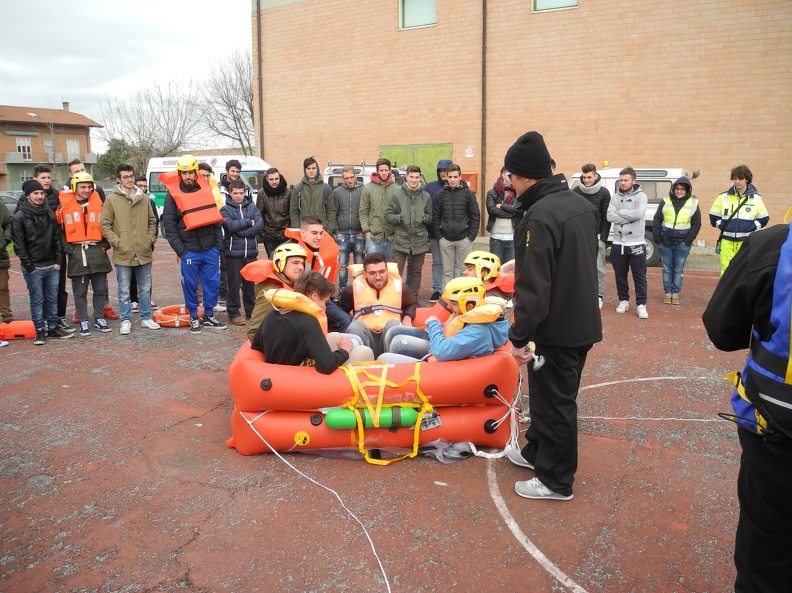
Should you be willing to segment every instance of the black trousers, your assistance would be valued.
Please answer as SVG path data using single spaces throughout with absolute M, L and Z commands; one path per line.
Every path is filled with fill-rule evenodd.
M 249 263 L 256 261 L 256 257 L 247 258 L 239 257 L 224 257 L 226 267 L 228 284 L 226 301 L 227 313 L 230 320 L 241 316 L 240 307 L 244 306 L 244 314 L 247 319 L 251 316 L 255 304 L 254 283 L 242 278 L 241 273 L 242 268 Z M 240 304 L 240 289 L 242 293 L 242 300 Z
M 737 571 L 735 593 L 784 593 L 792 590 L 792 484 L 792 440 L 788 439 L 778 442 L 769 442 L 743 429 L 738 430 L 743 451 L 737 485 L 740 512 L 736 534 L 734 558 Z
M 57 304 L 57 314 L 59 319 L 65 318 L 68 300 L 68 294 L 66 290 L 67 268 L 65 255 L 60 263 Z
M 522 450 L 522 456 L 534 465 L 536 476 L 550 489 L 563 495 L 571 495 L 578 459 L 577 420 L 577 405 L 576 401 L 582 373 L 591 345 L 579 348 L 566 348 L 537 345 L 536 353 L 545 357 L 545 363 L 538 371 L 534 371 L 532 366 L 528 365 L 529 399 L 531 424 L 526 432 L 527 444 Z
M 610 259 L 614 270 L 617 292 L 619 300 L 629 301 L 628 269 L 632 273 L 637 305 L 645 305 L 647 301 L 646 256 L 646 248 L 644 244 L 631 246 L 615 245 L 611 247 Z

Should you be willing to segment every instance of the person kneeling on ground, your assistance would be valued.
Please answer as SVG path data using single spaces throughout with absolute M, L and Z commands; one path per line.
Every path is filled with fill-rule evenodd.
M 429 360 L 444 361 L 460 360 L 490 355 L 508 341 L 508 323 L 505 318 L 505 301 L 497 297 L 485 297 L 484 283 L 478 278 L 461 277 L 450 280 L 442 296 L 453 314 L 443 326 L 434 315 L 426 320 L 427 338 L 423 339 L 416 335 L 394 335 L 390 347 L 390 352 L 380 356 L 379 360 L 390 363 L 412 362 L 423 359 L 429 354 L 433 355 Z
M 296 366 L 314 366 L 321 374 L 329 374 L 342 365 L 358 361 L 375 359 L 372 350 L 364 346 L 353 347 L 351 339 L 336 333 L 327 334 L 327 320 L 325 309 L 327 302 L 335 292 L 335 285 L 317 272 L 307 272 L 296 280 L 293 291 L 282 289 L 268 290 L 266 294 L 275 309 L 275 313 L 268 315 L 254 338 L 251 347 L 264 353 L 265 359 L 268 363 Z

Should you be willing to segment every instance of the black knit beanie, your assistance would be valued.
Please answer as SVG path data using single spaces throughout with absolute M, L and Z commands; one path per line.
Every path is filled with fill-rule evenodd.
M 508 150 L 506 154 L 504 164 L 508 171 L 524 178 L 533 179 L 543 179 L 552 176 L 551 158 L 541 134 L 535 131 L 529 131 L 520 137 Z
M 27 197 L 35 191 L 44 191 L 44 189 L 40 182 L 32 179 L 25 182 L 22 187 L 23 192 L 25 197 Z
M 303 169 L 305 170 L 309 165 L 313 164 L 317 165 L 317 170 L 318 168 L 318 163 L 315 158 L 311 156 L 311 157 L 306 158 L 303 163 Z

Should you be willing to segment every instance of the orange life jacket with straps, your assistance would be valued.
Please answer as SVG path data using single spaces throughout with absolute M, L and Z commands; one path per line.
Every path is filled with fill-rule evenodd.
M 401 307 L 402 301 L 402 280 L 395 263 L 390 262 L 387 266 L 388 276 L 388 283 L 378 292 L 369 285 L 365 278 L 362 264 L 353 264 L 348 267 L 353 280 L 354 309 L 352 319 L 361 321 L 370 329 L 377 332 L 382 331 L 389 320 L 395 320 L 400 322 L 403 314 Z
M 61 207 L 57 212 L 57 221 L 64 226 L 66 241 L 70 243 L 99 242 L 103 239 L 100 226 L 100 217 L 103 206 L 100 196 L 95 190 L 89 196 L 86 207 L 77 201 L 77 197 L 72 191 L 63 190 L 58 193 Z
M 274 268 L 274 261 L 266 259 L 261 259 L 250 263 L 244 266 L 241 270 L 241 276 L 246 280 L 256 283 L 260 283 L 268 279 L 275 280 L 284 286 L 282 287 L 291 289 L 277 273 Z
M 207 185 L 199 185 L 199 191 L 186 193 L 180 189 L 180 178 L 177 171 L 160 173 L 159 179 L 166 187 L 173 198 L 181 214 L 187 231 L 225 221 L 218 208 L 211 188 Z
M 489 292 L 491 290 L 496 289 L 503 293 L 510 294 L 514 294 L 514 273 L 509 274 L 500 274 L 490 282 L 485 282 L 485 291 Z
M 328 330 L 327 319 L 325 310 L 318 305 L 307 296 L 289 289 L 270 289 L 265 292 L 266 298 L 273 306 L 277 310 L 287 309 L 287 310 L 305 313 L 316 318 L 319 323 L 324 335 L 327 336 Z
M 302 241 L 300 234 L 299 229 L 287 228 L 283 231 L 285 236 L 293 239 L 304 248 L 308 256 L 305 267 L 306 271 L 316 271 L 320 273 L 331 282 L 336 282 L 340 267 L 338 262 L 339 248 L 331 233 L 325 232 L 324 231 L 318 253 L 314 251 Z

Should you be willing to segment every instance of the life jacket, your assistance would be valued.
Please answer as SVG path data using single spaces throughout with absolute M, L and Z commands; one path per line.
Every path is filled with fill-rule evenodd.
M 425 329 L 426 320 L 430 317 L 433 316 L 437 318 L 439 322 L 444 323 L 447 321 L 451 314 L 449 311 L 439 300 L 430 307 L 421 307 L 417 308 L 415 317 L 412 321 L 414 327 L 421 329 Z
M 250 263 L 244 266 L 241 270 L 241 276 L 246 280 L 256 283 L 260 283 L 268 279 L 274 280 L 278 282 L 285 288 L 292 289 L 277 273 L 274 268 L 274 261 L 266 259 L 261 259 Z
M 75 194 L 71 191 L 61 190 L 59 194 L 59 200 L 61 207 L 57 212 L 57 221 L 64 226 L 66 241 L 70 243 L 99 242 L 103 239 L 100 226 L 100 217 L 103 206 L 100 196 L 95 190 L 90 194 L 87 203 L 87 208 L 83 208 L 83 204 L 79 203 Z
M 338 262 L 339 248 L 331 233 L 325 232 L 324 231 L 318 253 L 314 251 L 301 240 L 299 229 L 287 228 L 283 230 L 285 236 L 293 239 L 304 248 L 308 256 L 306 263 L 306 271 L 316 271 L 320 273 L 327 279 L 332 282 L 336 282 L 340 267 Z
M 402 321 L 402 280 L 395 263 L 389 262 L 387 266 L 388 283 L 379 293 L 369 285 L 366 280 L 362 264 L 353 264 L 348 267 L 353 280 L 354 309 L 352 320 L 360 320 L 373 331 L 381 332 L 389 320 Z
M 208 183 L 211 189 L 214 199 L 216 205 L 218 209 L 222 208 L 225 204 L 226 201 L 222 193 L 217 181 L 211 174 L 208 179 Z
M 463 314 L 449 318 L 444 327 L 444 335 L 449 338 L 456 334 L 467 324 L 484 324 L 496 321 L 504 316 L 506 307 L 506 301 L 498 297 L 486 297 L 484 303 Z
M 496 290 L 506 294 L 514 294 L 514 273 L 510 273 L 508 274 L 500 274 L 489 282 L 485 282 L 485 291 Z
M 265 293 L 265 297 L 273 306 L 276 311 L 284 310 L 283 309 L 305 313 L 312 316 L 317 319 L 322 329 L 323 334 L 326 336 L 328 332 L 327 318 L 325 310 L 318 305 L 307 296 L 289 289 L 268 289 Z
M 183 192 L 180 187 L 180 178 L 177 171 L 160 173 L 159 179 L 166 187 L 173 198 L 181 214 L 187 231 L 225 221 L 218 208 L 211 188 L 206 185 L 199 185 L 199 191 L 188 193 Z
M 792 324 L 792 293 L 789 289 L 792 284 L 792 223 L 787 238 L 782 246 L 774 282 L 770 323 L 776 329 L 767 341 L 762 341 L 757 332 L 753 330 L 751 347 L 742 373 L 729 373 L 729 377 L 735 385 L 731 400 L 738 424 L 756 433 L 769 435 L 780 433 L 792 438 L 792 338 L 790 333 Z

